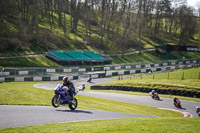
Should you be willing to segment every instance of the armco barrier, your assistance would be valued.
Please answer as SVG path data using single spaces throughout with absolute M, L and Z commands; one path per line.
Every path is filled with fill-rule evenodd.
M 193 97 L 200 98 L 200 92 L 189 91 L 183 90 L 166 89 L 159 89 L 155 88 L 157 89 L 152 88 L 136 87 L 119 86 L 118 86 L 91 86 L 91 90 L 113 90 L 126 91 L 141 92 L 148 93 L 153 90 L 154 90 L 160 94 L 175 95 L 190 97 Z

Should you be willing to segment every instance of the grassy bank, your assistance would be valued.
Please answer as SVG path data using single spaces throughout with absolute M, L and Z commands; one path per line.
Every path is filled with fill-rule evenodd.
M 0 59 L 0 66 L 9 67 L 9 66 L 18 67 L 60 67 L 60 65 L 51 60 L 44 56 L 39 56 L 41 57 L 37 57 L 31 58 L 33 57 L 29 58 L 31 57 L 18 58 L 2 59 Z
M 174 72 L 164 73 L 139 77 L 126 79 L 122 80 L 112 81 L 101 85 L 110 86 L 123 86 L 142 87 L 156 88 L 165 89 L 176 89 L 194 91 L 200 91 L 200 80 L 197 78 L 199 78 L 200 68 L 193 68 L 195 69 L 191 69 L 183 70 L 183 69 L 172 71 Z M 183 80 L 182 81 L 183 74 L 184 76 Z M 169 80 L 168 78 L 169 76 Z
M 200 127 L 199 125 L 200 119 L 196 118 L 130 118 L 128 119 L 106 120 L 91 121 L 77 122 L 63 123 L 51 124 L 47 124 L 35 126 L 20 127 L 14 128 L 0 129 L 0 132 L 4 133 L 19 132 L 39 133 L 44 132 L 52 133 L 57 132 L 61 132 L 66 131 L 64 132 L 87 133 L 117 133 L 121 132 L 126 133 L 133 133 L 131 132 L 142 133 L 146 132 L 150 133 L 154 133 L 156 132 L 161 133 L 165 132 L 166 133 L 197 133 L 200 131 Z
M 139 63 L 137 62 L 150 63 L 159 62 L 168 60 L 172 60 L 183 59 L 184 56 L 184 59 L 196 58 L 200 58 L 200 53 L 192 52 L 176 52 L 172 53 L 172 56 L 170 57 L 163 56 L 159 56 L 159 55 L 154 52 L 156 51 L 151 51 L 153 52 L 146 52 L 139 54 L 134 54 L 123 56 L 111 56 L 113 64 L 128 63 Z

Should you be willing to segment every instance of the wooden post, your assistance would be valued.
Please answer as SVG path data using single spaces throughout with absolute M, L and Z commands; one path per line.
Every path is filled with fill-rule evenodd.
M 184 80 L 184 71 L 182 75 L 182 80 Z
M 169 71 L 168 73 L 168 80 L 169 78 Z
M 199 75 L 198 79 L 200 80 L 200 73 L 199 71 Z

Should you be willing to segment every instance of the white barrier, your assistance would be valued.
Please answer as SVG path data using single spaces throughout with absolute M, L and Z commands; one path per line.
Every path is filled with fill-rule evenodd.
M 42 81 L 42 77 L 33 77 L 33 81 Z
M 70 72 L 68 73 L 72 72 L 72 69 L 63 69 L 63 72 Z
M 46 69 L 46 72 L 56 72 L 55 69 Z

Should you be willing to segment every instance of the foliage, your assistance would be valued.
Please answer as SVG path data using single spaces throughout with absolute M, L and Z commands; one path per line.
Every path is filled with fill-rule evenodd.
M 161 2 L 153 0 L 144 2 L 138 1 L 133 2 L 129 1 L 125 2 L 121 1 L 116 2 L 115 0 L 113 2 L 105 1 L 98 1 L 94 2 L 77 0 L 79 1 L 62 0 L 34 1 L 21 0 L 21 1 L 6 0 L 0 2 L 0 15 L 1 13 L 0 22 L 0 41 L 1 43 L 0 48 L 1 56 L 6 56 L 9 52 L 12 55 L 18 54 L 37 53 L 43 53 L 49 50 L 63 49 L 68 50 L 87 49 L 95 51 L 104 51 L 104 53 L 120 53 L 124 54 L 128 51 L 138 50 L 146 48 L 152 48 L 157 45 L 176 44 L 180 43 L 182 45 L 200 45 L 199 37 L 200 33 L 198 29 L 199 27 L 199 18 L 194 16 L 194 11 L 190 8 L 178 3 L 176 8 L 171 6 L 171 1 L 167 0 L 161 1 Z

